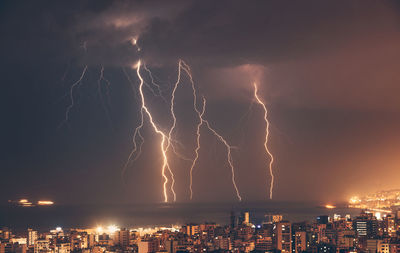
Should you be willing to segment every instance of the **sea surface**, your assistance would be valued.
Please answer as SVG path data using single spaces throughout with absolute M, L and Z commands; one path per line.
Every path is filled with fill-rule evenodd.
M 231 211 L 236 212 L 238 216 L 240 212 L 246 211 L 250 211 L 250 219 L 253 224 L 260 224 L 264 219 L 264 214 L 281 214 L 285 220 L 295 222 L 315 220 L 317 216 L 338 214 L 343 215 L 349 214 L 352 216 L 359 214 L 361 210 L 349 208 L 344 204 L 338 205 L 333 209 L 327 209 L 323 205 L 316 203 L 274 202 L 245 202 L 243 203 L 189 203 L 167 204 L 115 205 L 64 205 L 24 207 L 6 205 L 0 206 L 0 228 L 4 226 L 9 227 L 15 231 L 24 231 L 28 228 L 33 228 L 43 232 L 56 227 L 69 228 L 90 228 L 98 226 L 106 226 L 114 224 L 120 227 L 130 228 L 164 226 L 179 225 L 190 223 L 213 222 L 217 223 L 221 225 L 229 224 Z

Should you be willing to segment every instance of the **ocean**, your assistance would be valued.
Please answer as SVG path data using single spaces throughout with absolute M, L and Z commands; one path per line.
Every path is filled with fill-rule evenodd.
M 240 212 L 250 211 L 250 221 L 254 224 L 260 224 L 264 219 L 264 214 L 281 214 L 285 220 L 295 222 L 315 220 L 317 216 L 338 214 L 343 215 L 350 214 L 352 217 L 360 213 L 359 209 L 348 208 L 345 204 L 338 205 L 333 209 L 327 209 L 323 205 L 316 203 L 275 202 L 269 201 L 267 202 L 217 203 L 194 203 L 123 205 L 62 205 L 29 207 L 9 206 L 0 206 L 0 227 L 6 226 L 15 231 L 24 231 L 28 228 L 32 228 L 41 231 L 45 231 L 57 227 L 61 227 L 66 229 L 73 228 L 92 228 L 98 226 L 106 226 L 114 224 L 120 227 L 129 228 L 163 226 L 180 225 L 188 223 L 214 222 L 222 225 L 229 224 L 231 211 L 234 211 L 238 216 Z

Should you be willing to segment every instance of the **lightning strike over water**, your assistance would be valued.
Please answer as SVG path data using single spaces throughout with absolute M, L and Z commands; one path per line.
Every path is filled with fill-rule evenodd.
M 146 115 L 155 133 L 160 136 L 160 149 L 163 160 L 161 168 L 161 174 L 163 181 L 162 185 L 164 202 L 168 202 L 170 191 L 173 196 L 173 201 L 176 202 L 176 193 L 174 189 L 175 183 L 175 176 L 171 168 L 168 157 L 170 147 L 173 153 L 180 159 L 191 162 L 190 171 L 190 199 L 193 200 L 193 172 L 199 157 L 201 133 L 201 127 L 206 126 L 209 131 L 225 146 L 227 154 L 227 162 L 231 171 L 231 179 L 238 201 L 242 200 L 235 178 L 235 169 L 233 164 L 232 153 L 233 146 L 229 145 L 225 138 L 214 129 L 204 117 L 206 106 L 206 99 L 202 96 L 202 106 L 199 110 L 196 87 L 191 72 L 190 66 L 180 59 L 178 63 L 178 70 L 177 79 L 173 87 L 171 95 L 171 99 L 168 103 L 162 93 L 161 86 L 156 83 L 152 73 L 148 67 L 139 59 L 138 63 L 132 68 L 136 69 L 136 75 L 140 82 L 138 89 L 123 66 L 122 69 L 131 87 L 137 101 L 139 101 L 140 111 L 140 119 L 139 123 L 133 132 L 132 140 L 133 144 L 133 148 L 121 172 L 121 176 L 124 187 L 125 185 L 124 178 L 126 171 L 132 162 L 136 161 L 140 157 L 142 150 L 142 146 L 145 141 L 141 131 L 144 126 L 145 116 Z M 186 157 L 177 151 L 175 144 L 183 145 L 173 137 L 177 124 L 177 118 L 175 112 L 175 104 L 176 92 L 182 80 L 182 71 L 189 79 L 191 85 L 193 100 L 193 108 L 198 118 L 198 122 L 196 128 L 196 146 L 194 150 L 194 158 L 192 159 Z M 143 86 L 146 86 L 154 96 L 162 98 L 166 103 L 170 105 L 170 111 L 172 118 L 172 124 L 168 132 L 164 132 L 155 122 L 146 102 Z M 108 119 L 111 121 L 108 109 L 104 102 L 103 93 L 103 83 L 106 82 L 106 93 L 109 103 L 109 91 L 110 83 L 104 76 L 104 66 L 101 66 L 99 77 L 97 80 L 97 91 Z M 78 80 L 72 84 L 69 94 L 71 102 L 67 108 L 65 114 L 65 119 L 62 124 L 68 122 L 70 112 L 75 103 L 74 98 L 74 90 L 76 86 L 80 85 L 87 71 L 88 67 L 86 64 Z M 270 169 L 273 159 L 267 147 L 269 124 L 265 116 L 267 124 L 267 134 L 265 146 L 268 153 L 271 157 Z M 142 66 L 151 82 L 146 82 L 141 74 Z M 131 40 L 132 45 L 136 46 L 138 51 L 140 51 L 136 38 Z M 87 53 L 87 44 L 85 40 L 82 47 Z M 272 199 L 273 177 L 271 168 L 272 181 L 271 188 L 271 197 Z M 255 95 L 259 103 L 263 103 L 257 98 L 257 91 L 255 91 Z M 170 181 L 166 173 L 169 173 Z M 167 190 L 168 184 L 170 184 L 169 190 Z
M 231 151 L 233 147 L 229 145 L 227 141 L 213 128 L 211 126 L 208 120 L 204 119 L 204 115 L 206 106 L 206 100 L 203 96 L 202 101 L 202 107 L 201 112 L 197 105 L 197 93 L 192 76 L 190 67 L 184 61 L 180 60 L 180 65 L 181 63 L 183 69 L 189 77 L 191 84 L 193 95 L 193 106 L 199 120 L 196 131 L 196 136 L 197 136 L 196 140 L 195 157 L 193 160 L 190 170 L 190 199 L 194 198 L 193 197 L 193 170 L 195 166 L 199 156 L 198 151 L 199 153 L 200 147 L 200 129 L 204 122 L 208 129 L 223 143 L 227 150 L 227 161 L 231 170 L 231 178 L 238 200 L 241 201 L 242 199 L 236 183 L 235 176 L 235 169 L 233 164 L 233 160 L 231 155 Z
M 166 134 L 162 131 L 159 128 L 155 123 L 153 119 L 152 115 L 147 107 L 144 95 L 143 90 L 144 81 L 140 73 L 141 67 L 141 61 L 139 60 L 136 66 L 136 72 L 138 77 L 140 81 L 139 88 L 140 99 L 141 103 L 141 107 L 140 111 L 142 116 L 141 117 L 141 124 L 136 128 L 135 132 L 141 131 L 140 130 L 143 125 L 144 114 L 146 114 L 153 129 L 161 138 L 160 144 L 160 148 L 163 158 L 163 163 L 161 171 L 162 176 L 164 180 L 163 184 L 163 188 L 164 202 L 168 202 L 167 185 L 169 181 L 166 175 L 166 170 L 170 170 L 168 171 L 171 172 L 171 179 L 172 181 L 171 186 L 171 190 L 175 201 L 176 199 L 176 194 L 174 190 L 173 191 L 174 176 L 171 171 L 170 168 L 167 155 L 167 151 L 166 147 L 170 146 L 170 140 Z
M 140 111 L 140 121 L 139 125 L 135 128 L 132 140 L 134 146 L 128 157 L 127 161 L 124 166 L 122 171 L 121 172 L 121 178 L 124 185 L 125 185 L 124 177 L 127 169 L 129 167 L 130 163 L 136 160 L 140 156 L 142 148 L 142 146 L 144 142 L 144 138 L 141 134 L 140 130 L 141 130 L 144 124 L 144 116 L 142 108 Z M 137 144 L 136 139 L 138 135 L 141 141 L 139 145 Z M 134 157 L 135 153 L 137 155 Z
M 232 175 L 231 178 L 233 185 L 235 189 L 238 200 L 241 201 L 242 199 L 240 193 L 236 184 L 235 175 L 235 171 L 233 163 L 233 160 L 231 155 L 231 151 L 233 147 L 229 145 L 227 141 L 219 134 L 217 133 L 215 129 L 212 128 L 207 120 L 203 120 L 206 124 L 208 129 L 224 144 L 227 150 L 227 161 L 231 170 Z M 205 104 L 205 98 L 203 101 L 204 101 Z
M 170 104 L 170 112 L 173 119 L 173 122 L 168 133 L 168 142 L 165 151 L 168 152 L 170 146 L 173 145 L 171 141 L 172 140 L 172 136 L 176 126 L 177 120 L 174 109 L 175 103 L 175 94 L 179 84 L 181 80 L 181 62 L 179 61 L 178 69 L 178 73 L 177 80 L 173 88 Z M 174 179 L 174 175 L 169 165 L 168 164 L 167 168 L 171 176 L 172 181 L 171 184 L 171 191 L 173 192 L 174 196 L 174 201 L 176 201 L 176 195 L 173 188 L 175 183 Z M 177 153 L 175 148 L 173 146 L 173 150 L 180 158 L 181 154 Z
M 264 120 L 266 123 L 266 128 L 265 132 L 266 132 L 264 145 L 266 152 L 270 158 L 269 167 L 269 171 L 271 178 L 271 180 L 269 192 L 269 197 L 271 200 L 273 195 L 274 181 L 274 176 L 272 167 L 274 160 L 274 158 L 268 147 L 269 134 L 269 130 L 270 124 L 268 120 L 268 111 L 265 105 L 259 97 L 258 94 L 258 88 L 256 83 L 254 83 L 254 96 L 259 105 L 260 104 L 264 111 Z
M 199 123 L 197 124 L 196 133 L 197 138 L 196 139 L 196 145 L 197 143 L 195 150 L 195 157 L 190 168 L 190 200 L 194 199 L 193 198 L 193 171 L 194 167 L 196 164 L 199 157 L 200 143 L 200 138 L 201 136 L 200 131 L 201 127 L 203 124 L 204 123 L 203 116 L 205 112 L 205 99 L 203 99 L 202 111 L 201 112 L 199 115 Z M 197 107 L 195 107 L 196 112 L 197 111 Z
M 71 85 L 69 95 L 70 93 L 70 103 L 67 108 L 65 113 L 65 117 L 64 121 L 60 124 L 60 127 L 64 124 L 68 122 L 69 118 L 70 111 L 73 107 L 75 102 L 74 99 L 73 92 L 75 87 L 81 83 L 83 78 L 84 77 L 88 67 L 86 64 L 79 78 L 76 82 Z

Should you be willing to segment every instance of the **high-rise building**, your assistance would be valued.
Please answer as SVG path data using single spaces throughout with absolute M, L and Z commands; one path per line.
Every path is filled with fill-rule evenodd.
M 189 225 L 182 226 L 182 230 L 181 231 L 189 236 L 192 236 L 199 233 L 200 232 L 200 228 L 198 224 L 187 224 Z
M 277 249 L 282 251 L 283 252 L 290 252 L 292 251 L 291 234 L 291 223 L 287 221 L 282 221 L 277 223 L 276 224 L 275 232 L 276 236 L 276 247 Z
M 241 224 L 248 225 L 250 222 L 250 216 L 249 212 L 242 212 L 239 218 L 239 225 L 243 225 Z
M 129 246 L 130 238 L 130 231 L 124 228 L 123 229 L 116 231 L 114 235 L 114 244 L 124 247 L 125 247 Z
M 364 237 L 370 239 L 374 238 L 377 236 L 378 228 L 378 223 L 376 217 L 371 214 L 366 214 L 364 213 L 360 215 L 362 216 L 356 217 L 353 221 L 353 227 L 357 233 L 358 238 L 359 237 Z
M 249 212 L 245 212 L 244 215 L 244 222 L 245 224 L 249 224 L 250 222 L 250 216 Z
M 176 253 L 176 249 L 178 245 L 178 241 L 174 240 L 167 240 L 166 242 L 165 240 L 164 246 L 168 253 Z
M 294 241 L 294 252 L 296 253 L 300 253 L 306 250 L 307 245 L 306 242 L 306 232 L 304 231 L 296 231 L 294 235 L 295 240 Z
M 322 216 L 318 216 L 317 219 L 317 223 L 320 224 L 327 224 L 329 221 L 329 216 L 325 215 L 320 215 Z
M 11 230 L 10 232 L 9 228 L 5 227 L 3 227 L 1 231 L 1 237 L 2 239 L 7 240 L 11 238 Z
M 27 241 L 27 245 L 30 246 L 34 245 L 36 241 L 38 238 L 38 232 L 34 230 L 29 228 L 28 230 Z
M 384 219 L 384 231 L 385 235 L 389 236 L 390 237 L 395 237 L 396 235 L 396 226 L 395 217 L 393 215 L 389 214 Z

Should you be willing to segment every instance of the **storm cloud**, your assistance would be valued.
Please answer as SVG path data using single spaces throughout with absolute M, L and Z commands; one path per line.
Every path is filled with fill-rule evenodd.
M 209 99 L 207 117 L 238 149 L 233 153 L 238 172 L 238 184 L 246 200 L 265 199 L 266 165 L 262 139 L 265 128 L 261 111 L 253 101 L 252 82 L 259 83 L 262 97 L 267 103 L 272 127 L 271 148 L 276 156 L 276 199 L 343 200 L 356 191 L 370 191 L 398 186 L 400 160 L 394 151 L 399 149 L 400 77 L 400 40 L 399 5 L 392 1 L 126 1 L 22 1 L 3 1 L 0 5 L 0 24 L 1 42 L 0 79 L 4 93 L 1 106 L 5 110 L 1 131 L 4 135 L 2 167 L 6 178 L 18 178 L 17 183 L 3 182 L 0 198 L 4 200 L 21 196 L 47 196 L 68 203 L 92 201 L 113 202 L 155 202 L 160 200 L 159 158 L 154 158 L 158 138 L 148 130 L 142 158 L 127 172 L 128 190 L 121 186 L 120 171 L 130 151 L 132 130 L 138 122 L 138 105 L 131 86 L 138 82 L 131 68 L 139 58 L 144 60 L 161 83 L 167 94 L 176 78 L 177 61 L 182 58 L 190 65 L 200 93 Z M 222 148 L 208 135 L 204 134 L 205 151 L 201 154 L 197 178 L 198 201 L 234 199 Z M 191 98 L 190 89 L 185 84 L 179 92 L 178 127 L 186 155 L 192 156 L 194 115 L 187 106 Z M 101 65 L 105 68 L 105 76 L 111 83 L 111 124 L 96 93 Z M 88 72 L 76 93 L 77 103 L 67 126 L 60 129 L 68 99 L 69 88 L 79 77 L 84 66 L 88 66 Z M 175 164 L 181 201 L 187 201 L 187 163 L 176 160 Z M 153 98 L 151 107 L 164 127 L 170 124 L 165 105 Z M 205 190 L 201 184 L 207 180 L 213 186 Z M 137 47 L 131 43 L 133 39 L 137 40 Z M 131 78 L 131 84 L 123 72 Z

